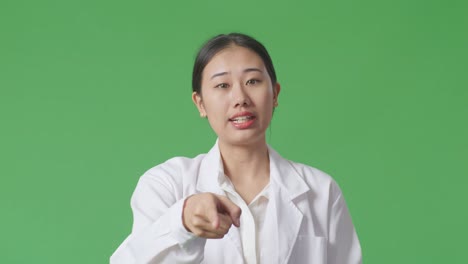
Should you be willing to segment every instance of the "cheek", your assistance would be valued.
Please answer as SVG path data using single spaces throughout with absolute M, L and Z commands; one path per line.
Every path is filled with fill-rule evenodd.
M 273 107 L 273 93 L 269 92 L 265 93 L 258 95 L 258 101 L 262 106 L 262 107 L 266 108 Z
M 225 105 L 222 99 L 223 98 L 218 98 L 211 96 L 211 97 L 205 99 L 204 106 L 205 110 L 208 117 L 209 122 L 213 129 L 218 126 L 222 125 L 225 119 L 226 112 Z
M 273 104 L 274 100 L 273 99 L 273 93 L 269 94 L 262 99 L 262 105 L 263 111 L 265 114 L 267 118 L 267 119 L 271 119 L 273 112 L 274 105 Z
M 212 96 L 208 98 L 207 97 L 204 103 L 205 110 L 209 113 L 207 114 L 219 114 L 219 112 L 223 107 L 223 103 L 221 99 L 222 98 L 217 98 L 213 96 Z

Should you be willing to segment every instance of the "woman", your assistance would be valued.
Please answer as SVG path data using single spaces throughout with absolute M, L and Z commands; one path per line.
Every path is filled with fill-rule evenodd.
M 249 36 L 234 33 L 214 37 L 205 44 L 198 53 L 193 70 L 193 101 L 202 117 L 206 117 L 219 139 L 209 152 L 191 159 L 178 157 L 152 168 L 141 177 L 131 201 L 134 218 L 132 233 L 111 257 L 111 263 L 321 263 L 345 264 L 361 263 L 361 251 L 358 239 L 340 189 L 331 177 L 315 168 L 285 160 L 266 144 L 265 132 L 270 123 L 274 109 L 278 104 L 280 88 L 270 56 L 262 44 Z

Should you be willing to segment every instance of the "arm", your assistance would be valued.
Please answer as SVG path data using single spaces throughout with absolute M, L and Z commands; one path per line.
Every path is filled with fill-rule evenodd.
M 362 256 L 360 244 L 345 201 L 341 191 L 337 185 L 333 183 L 332 188 L 333 197 L 336 197 L 333 202 L 331 207 L 330 216 L 328 256 L 328 264 L 358 264 L 362 263 Z
M 153 173 L 148 173 L 142 176 L 132 196 L 131 203 L 134 219 L 132 232 L 111 257 L 110 262 L 113 264 L 126 263 L 124 264 L 139 263 L 199 263 L 203 260 L 204 247 L 206 242 L 205 238 L 197 237 L 185 229 L 182 222 L 182 213 L 185 197 L 182 197 L 181 184 L 173 181 L 164 170 L 158 170 L 162 175 L 156 175 Z

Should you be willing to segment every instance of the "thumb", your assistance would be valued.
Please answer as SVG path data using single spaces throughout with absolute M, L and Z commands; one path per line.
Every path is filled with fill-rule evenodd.
M 233 223 L 236 227 L 240 227 L 240 218 L 242 211 L 238 206 L 226 197 L 224 196 L 218 196 L 220 204 L 219 213 L 226 213 L 230 216 Z

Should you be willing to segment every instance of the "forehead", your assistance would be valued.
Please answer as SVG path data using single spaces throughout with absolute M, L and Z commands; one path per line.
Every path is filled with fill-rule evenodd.
M 258 68 L 265 71 L 265 66 L 262 59 L 258 54 L 251 50 L 247 48 L 232 45 L 227 47 L 215 54 L 205 67 L 203 74 L 204 75 L 220 71 L 242 71 L 246 68 Z

